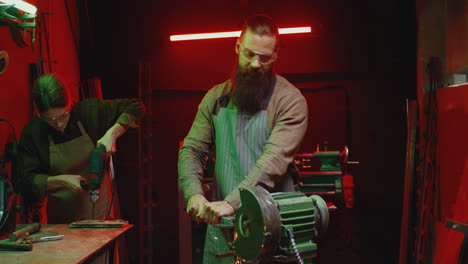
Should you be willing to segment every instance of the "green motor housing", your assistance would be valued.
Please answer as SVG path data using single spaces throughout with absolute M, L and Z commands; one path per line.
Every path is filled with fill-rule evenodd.
M 296 262 L 298 254 L 301 258 L 316 257 L 317 246 L 313 241 L 327 230 L 329 215 L 328 208 L 325 202 L 321 197 L 316 195 L 308 196 L 300 192 L 276 193 L 270 193 L 260 186 L 250 188 L 240 189 L 241 205 L 236 213 L 234 221 L 235 236 L 231 246 L 237 257 L 247 262 L 261 260 L 268 263 L 287 263 Z

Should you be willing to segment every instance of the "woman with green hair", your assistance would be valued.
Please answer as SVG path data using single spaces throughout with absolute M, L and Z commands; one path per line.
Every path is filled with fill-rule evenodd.
M 107 160 L 103 179 L 100 188 L 99 199 L 93 204 L 90 200 L 89 193 L 83 189 L 80 183 L 88 177 L 90 159 L 92 151 L 103 144 L 108 154 L 113 154 L 116 150 L 115 145 L 117 138 L 126 132 L 128 128 L 137 128 L 145 112 L 145 107 L 141 101 L 133 99 L 121 100 L 109 100 L 89 99 L 73 103 L 63 82 L 55 74 L 48 74 L 36 79 L 33 89 L 33 102 L 38 115 L 26 125 L 22 132 L 19 146 L 19 150 L 22 172 L 15 181 L 15 189 L 23 196 L 25 201 L 31 204 L 40 205 L 40 213 L 32 220 L 47 224 L 68 224 L 75 221 L 91 219 L 98 220 L 119 217 L 118 210 L 118 203 L 112 189 L 111 161 Z

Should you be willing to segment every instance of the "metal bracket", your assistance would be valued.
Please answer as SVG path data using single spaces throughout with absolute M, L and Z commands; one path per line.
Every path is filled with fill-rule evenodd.
M 446 227 L 454 230 L 460 232 L 464 233 L 464 239 L 463 239 L 458 260 L 458 264 L 468 264 L 468 225 L 456 222 L 451 220 L 447 220 L 446 223 Z

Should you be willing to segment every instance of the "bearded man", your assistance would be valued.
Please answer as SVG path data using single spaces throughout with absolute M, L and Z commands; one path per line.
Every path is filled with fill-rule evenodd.
M 219 223 L 220 217 L 233 215 L 240 205 L 239 189 L 259 185 L 272 192 L 294 191 L 292 172 L 294 157 L 307 128 L 307 103 L 301 92 L 284 78 L 273 73 L 273 65 L 278 55 L 279 37 L 278 29 L 270 17 L 263 15 L 256 15 L 247 19 L 240 37 L 236 43 L 235 50 L 238 55 L 238 62 L 233 75 L 229 80 L 210 89 L 200 104 L 194 122 L 180 150 L 178 163 L 179 183 L 187 203 L 187 212 L 195 221 L 208 223 L 203 263 L 232 263 L 232 258 L 217 259 L 216 254 L 230 252 L 220 230 L 212 225 Z M 217 201 L 209 201 L 203 196 L 202 184 L 204 161 L 213 144 L 215 152 L 215 177 L 219 195 Z

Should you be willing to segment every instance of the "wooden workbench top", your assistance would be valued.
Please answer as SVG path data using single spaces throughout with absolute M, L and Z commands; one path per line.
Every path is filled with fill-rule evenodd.
M 133 226 L 128 224 L 125 228 L 89 229 L 70 229 L 68 225 L 42 225 L 40 232 L 50 231 L 54 231 L 64 235 L 63 240 L 34 243 L 32 251 L 0 251 L 0 264 L 22 264 L 26 263 L 41 264 L 74 264 L 83 262 L 96 252 L 110 243 Z

